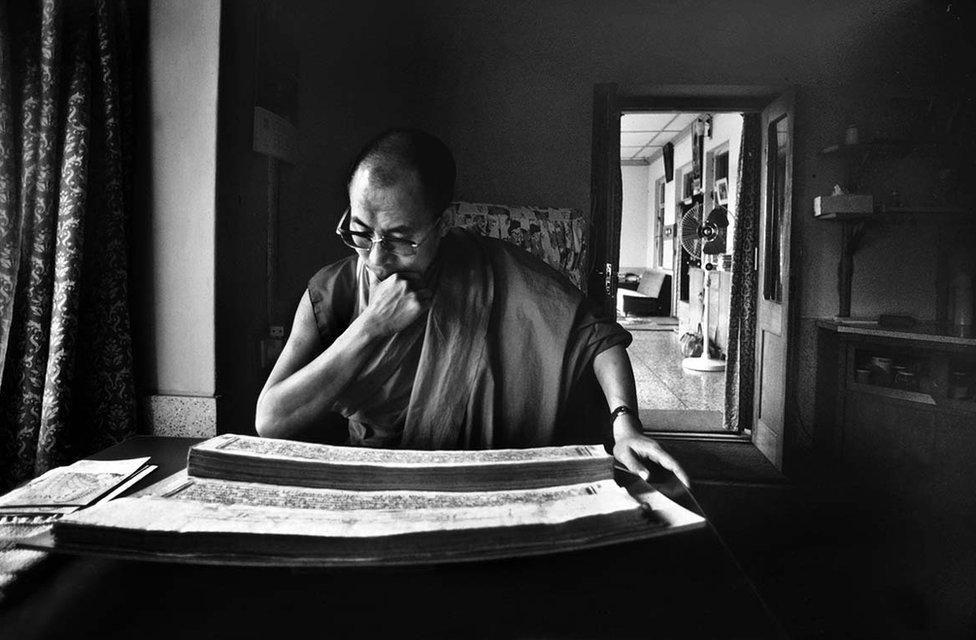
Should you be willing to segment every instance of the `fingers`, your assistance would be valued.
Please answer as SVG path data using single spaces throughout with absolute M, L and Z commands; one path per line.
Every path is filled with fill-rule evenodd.
M 664 453 L 664 458 L 659 461 L 660 465 L 674 474 L 685 487 L 690 487 L 690 479 L 678 463 L 670 456 Z
M 405 272 L 396 276 L 400 280 L 406 285 L 405 292 L 408 295 L 412 295 L 415 300 L 425 309 L 428 307 L 433 297 L 433 292 L 427 287 L 421 275 L 413 272 Z
M 649 478 L 649 472 L 644 463 L 634 452 L 630 447 L 623 447 L 620 451 L 615 451 L 615 455 L 618 461 L 626 467 L 630 471 L 645 481 Z
M 418 286 L 422 287 L 423 283 L 423 277 L 420 273 L 408 271 L 394 273 L 394 277 L 398 279 L 406 282 L 413 286 Z
M 407 271 L 409 272 L 399 272 L 395 274 L 395 277 L 407 284 L 410 291 L 415 291 L 424 290 L 429 288 L 423 274 Z
M 422 278 L 418 274 L 410 273 L 396 273 L 381 281 L 371 292 L 367 310 L 381 335 L 391 335 L 402 330 L 422 317 L 431 306 L 434 296 L 433 291 L 423 286 Z
M 394 274 L 380 285 L 393 294 L 404 298 L 408 298 L 412 297 L 421 302 L 429 302 L 434 293 L 427 287 L 421 275 L 411 272 L 404 272 Z
M 428 287 L 422 275 L 415 272 L 401 272 L 394 275 L 398 282 L 404 283 L 406 292 L 413 293 L 421 303 L 428 303 L 433 296 L 432 292 Z
M 415 292 L 414 291 L 415 298 L 425 312 L 431 307 L 434 299 L 434 293 L 429 290 L 425 289 Z
M 674 474 L 684 486 L 690 487 L 690 480 L 687 475 L 675 459 L 662 449 L 657 443 L 653 443 L 653 448 L 647 452 L 647 458 Z
M 658 443 L 648 438 L 643 437 L 633 440 L 629 440 L 614 449 L 614 454 L 618 461 L 628 469 L 646 481 L 649 477 L 648 464 L 655 464 L 674 474 L 684 486 L 690 487 L 690 479 L 675 459 L 662 449 Z

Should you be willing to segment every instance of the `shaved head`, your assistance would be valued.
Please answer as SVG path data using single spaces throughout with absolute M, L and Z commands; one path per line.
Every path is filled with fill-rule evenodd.
M 395 129 L 384 132 L 372 140 L 361 150 L 352 167 L 349 178 L 350 187 L 359 170 L 368 170 L 369 180 L 381 188 L 416 181 L 419 185 L 423 202 L 433 216 L 439 216 L 453 199 L 456 176 L 456 166 L 451 152 L 443 142 L 431 134 L 416 129 Z

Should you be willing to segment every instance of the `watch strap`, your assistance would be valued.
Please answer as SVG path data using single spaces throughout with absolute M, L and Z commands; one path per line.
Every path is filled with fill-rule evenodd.
M 610 417 L 611 425 L 620 415 L 627 414 L 634 414 L 635 412 L 629 407 L 625 405 L 620 405 L 614 409 L 610 413 Z

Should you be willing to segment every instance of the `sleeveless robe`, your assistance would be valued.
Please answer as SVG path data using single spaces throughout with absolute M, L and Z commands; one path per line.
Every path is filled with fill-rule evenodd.
M 593 357 L 614 345 L 628 346 L 632 337 L 615 322 L 599 318 L 580 291 L 554 269 L 514 245 L 454 228 L 442 239 L 438 254 L 426 278 L 435 294 L 427 316 L 382 343 L 358 376 L 334 402 L 335 409 L 349 419 L 349 443 L 355 445 L 425 449 L 463 449 L 523 447 L 610 441 L 609 409 L 592 372 Z M 355 255 L 321 269 L 309 281 L 308 288 L 320 337 L 328 346 L 368 304 L 370 277 Z

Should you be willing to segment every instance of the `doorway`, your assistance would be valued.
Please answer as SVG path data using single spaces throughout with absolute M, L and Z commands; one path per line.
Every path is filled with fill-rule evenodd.
M 761 238 L 737 268 L 749 262 L 749 275 L 762 281 L 768 269 L 778 284 L 776 296 L 756 295 L 755 285 L 735 301 L 751 300 L 749 314 L 755 331 L 759 326 L 761 340 L 748 350 L 748 363 L 739 355 L 732 378 L 736 384 L 748 381 L 748 393 L 737 404 L 750 408 L 731 428 L 714 399 L 716 390 L 726 405 L 728 380 L 724 374 L 701 373 L 694 377 L 663 365 L 660 354 L 668 345 L 649 350 L 641 364 L 641 346 L 630 348 L 636 369 L 645 364 L 688 398 L 680 409 L 665 409 L 653 393 L 644 394 L 640 413 L 655 418 L 645 411 L 715 412 L 705 416 L 695 413 L 675 414 L 662 435 L 650 419 L 644 426 L 656 436 L 733 438 L 753 442 L 776 467 L 782 468 L 783 425 L 787 419 L 785 403 L 788 364 L 789 242 L 792 169 L 792 94 L 766 87 L 665 87 L 633 93 L 618 91 L 617 85 L 599 85 L 595 88 L 592 199 L 595 269 L 590 281 L 590 296 L 611 315 L 627 320 L 635 307 L 620 309 L 618 289 L 639 289 L 645 276 L 670 276 L 670 294 L 666 315 L 650 323 L 673 323 L 668 330 L 656 331 L 659 341 L 673 340 L 672 353 L 680 336 L 699 328 L 718 346 L 717 358 L 724 356 L 723 330 L 734 309 L 724 298 L 722 276 L 730 277 L 727 251 L 698 255 L 681 247 L 682 233 L 697 225 L 680 223 L 697 205 L 699 222 L 718 206 L 735 212 L 736 176 L 738 137 L 717 138 L 719 120 L 750 114 L 750 157 L 755 161 L 750 183 L 755 185 L 747 226 L 756 227 Z M 626 264 L 640 254 L 640 244 L 631 234 L 636 223 L 624 219 L 625 205 L 632 206 L 634 198 L 627 186 L 628 175 L 642 170 L 639 163 L 668 165 L 663 184 L 648 171 L 644 206 L 644 261 L 640 264 Z M 641 129 L 629 126 L 628 115 L 634 120 L 674 122 L 677 115 L 693 122 L 681 131 Z M 730 214 L 724 241 L 730 242 L 735 233 L 735 218 Z M 683 134 L 691 139 L 687 155 L 675 142 Z M 723 417 L 723 428 L 716 428 L 718 415 Z M 637 319 L 623 323 L 633 330 Z M 696 399 L 688 390 L 704 392 Z M 706 306 L 703 293 L 713 294 Z M 632 331 L 639 342 L 642 330 Z M 774 178 L 768 187 L 767 173 Z
M 649 429 L 662 432 L 727 433 L 723 419 L 725 388 L 725 367 L 701 372 L 683 366 L 681 335 L 708 336 L 711 349 L 720 361 L 727 349 L 731 279 L 732 238 L 734 234 L 736 176 L 730 176 L 729 166 L 737 166 L 743 119 L 741 113 L 626 111 L 620 117 L 622 196 L 616 318 L 634 337 L 629 351 L 635 372 L 642 422 Z M 697 233 L 708 214 L 724 206 L 728 223 L 707 247 Z M 706 308 L 704 293 L 706 282 L 710 289 Z

